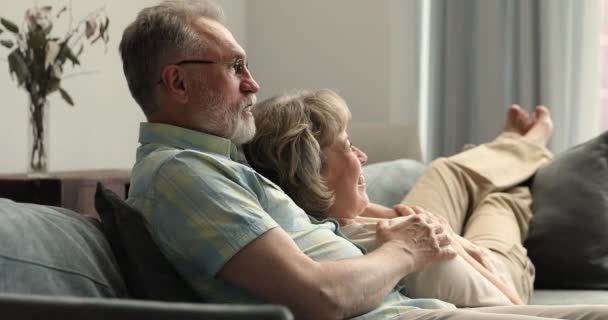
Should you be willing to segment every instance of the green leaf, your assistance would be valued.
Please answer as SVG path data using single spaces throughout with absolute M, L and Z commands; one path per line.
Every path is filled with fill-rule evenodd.
M 6 19 L 2 18 L 0 18 L 0 24 L 1 24 L 9 31 L 13 33 L 18 34 L 19 33 L 19 29 L 17 25 L 10 21 Z
M 63 49 L 63 54 L 65 55 L 65 59 L 66 58 L 72 62 L 72 66 L 79 65 L 80 65 L 80 63 L 78 57 L 74 53 L 70 47 L 66 45 Z
M 54 25 L 50 24 L 45 28 L 44 27 L 43 32 L 46 33 L 44 34 L 48 36 L 50 34 L 53 27 L 53 26 Z
M 106 17 L 105 22 L 100 25 L 100 33 L 103 33 L 108 30 L 108 28 L 110 21 L 108 17 Z
M 6 39 L 1 39 L 0 42 L 1 45 L 5 46 L 5 47 L 10 49 L 12 48 L 14 44 L 13 41 Z
M 38 30 L 34 31 L 28 32 L 28 36 L 27 43 L 29 47 L 35 49 L 33 50 L 44 49 L 47 41 L 46 36 L 46 35 L 44 30 Z
M 53 75 L 52 75 L 47 84 L 47 94 L 49 94 L 56 91 L 60 88 L 60 85 L 61 79 L 57 78 Z
M 12 76 L 13 72 L 17 76 L 18 85 L 21 86 L 27 81 L 28 81 L 30 77 L 30 73 L 28 69 L 27 65 L 24 60 L 22 53 L 17 49 L 15 49 L 9 54 L 8 58 L 9 68 L 9 72 Z
M 59 89 L 61 96 L 69 105 L 74 106 L 74 102 L 70 95 L 62 88 L 60 87 Z

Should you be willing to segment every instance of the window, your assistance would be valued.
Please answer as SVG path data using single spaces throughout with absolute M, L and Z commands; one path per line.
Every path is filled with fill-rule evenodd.
M 600 40 L 600 70 L 601 74 L 600 91 L 600 127 L 603 131 L 608 129 L 608 0 L 602 0 L 601 3 L 602 20 Z

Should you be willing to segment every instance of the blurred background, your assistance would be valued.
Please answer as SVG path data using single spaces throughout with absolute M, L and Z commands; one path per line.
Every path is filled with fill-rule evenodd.
M 343 96 L 351 108 L 354 121 L 414 125 L 418 128 L 424 161 L 457 152 L 464 143 L 480 143 L 493 138 L 502 129 L 505 111 L 511 103 L 517 103 L 531 111 L 536 104 L 545 104 L 552 109 L 556 129 L 550 147 L 556 153 L 596 135 L 608 128 L 608 24 L 605 19 L 608 9 L 604 0 L 237 0 L 222 0 L 228 27 L 248 53 L 250 68 L 261 87 L 259 99 L 298 88 L 331 88 Z M 76 105 L 72 108 L 56 94 L 50 95 L 50 171 L 59 171 L 106 168 L 130 168 L 134 162 L 139 123 L 146 118 L 129 94 L 117 48 L 123 31 L 141 8 L 155 4 L 157 0 L 89 0 L 71 2 L 75 19 L 99 7 L 104 7 L 110 19 L 110 42 L 106 52 L 102 49 L 85 50 L 78 69 L 67 68 L 62 86 L 70 93 Z M 10 50 L 0 47 L 0 132 L 0 173 L 25 172 L 28 161 L 27 145 L 28 101 L 26 93 L 9 76 L 7 58 Z M 64 6 L 69 0 L 13 0 L 0 3 L 0 16 L 21 24 L 26 9 L 34 5 Z M 385 143 L 396 143 L 387 135 Z

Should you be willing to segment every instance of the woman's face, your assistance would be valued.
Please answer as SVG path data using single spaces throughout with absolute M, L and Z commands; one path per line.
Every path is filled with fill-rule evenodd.
M 369 202 L 365 187 L 365 183 L 362 173 L 362 165 L 367 161 L 367 156 L 364 152 L 353 146 L 349 140 L 346 132 L 344 131 L 339 136 L 336 142 L 323 150 L 325 161 L 323 169 L 323 175 L 329 188 L 335 193 L 335 203 L 329 208 L 328 216 L 336 218 L 351 218 L 360 215 L 367 206 Z

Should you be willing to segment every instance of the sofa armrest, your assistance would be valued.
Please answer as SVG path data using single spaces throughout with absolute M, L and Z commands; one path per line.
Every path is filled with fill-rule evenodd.
M 2 310 L 2 319 L 10 320 L 17 319 L 23 320 L 28 319 L 47 319 L 79 320 L 83 319 L 94 320 L 110 319 L 119 320 L 144 320 L 177 319 L 185 320 L 194 319 L 213 319 L 228 320 L 251 319 L 290 320 L 294 318 L 286 307 L 275 305 L 254 305 L 191 303 L 178 303 L 120 299 L 65 297 L 34 295 L 8 294 L 0 294 L 0 310 Z

